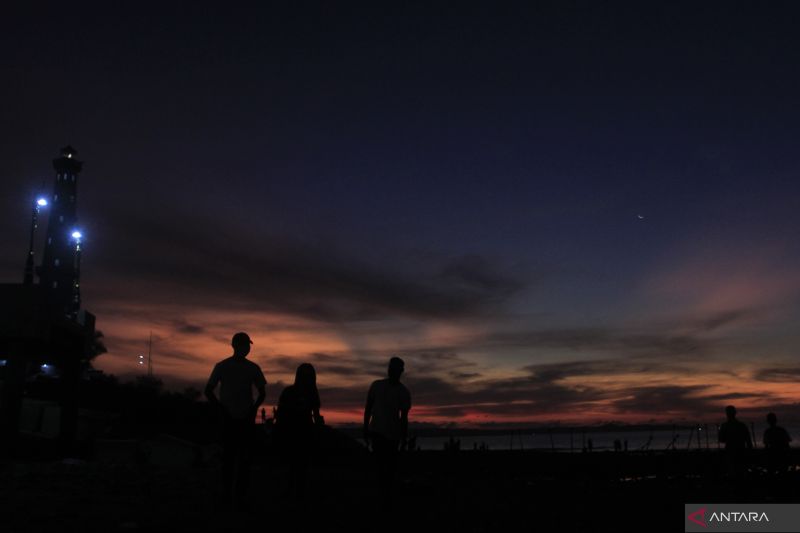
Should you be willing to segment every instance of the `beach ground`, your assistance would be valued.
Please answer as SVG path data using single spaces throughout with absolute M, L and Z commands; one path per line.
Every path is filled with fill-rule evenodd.
M 279 456 L 258 456 L 252 468 L 252 487 L 246 510 L 230 510 L 219 504 L 219 465 L 213 461 L 196 467 L 159 466 L 145 463 L 71 460 L 13 462 L 2 465 L 3 532 L 41 531 L 219 531 L 261 528 L 278 531 L 595 531 L 601 528 L 617 531 L 680 531 L 685 502 L 800 502 L 800 479 L 796 470 L 777 480 L 753 471 L 738 481 L 707 471 L 696 473 L 681 471 L 719 463 L 720 454 L 656 454 L 626 458 L 614 453 L 562 454 L 527 452 L 470 452 L 415 452 L 402 455 L 394 499 L 388 503 L 377 488 L 372 458 L 364 453 L 330 453 L 316 458 L 309 477 L 309 490 L 300 501 L 285 495 L 287 471 Z

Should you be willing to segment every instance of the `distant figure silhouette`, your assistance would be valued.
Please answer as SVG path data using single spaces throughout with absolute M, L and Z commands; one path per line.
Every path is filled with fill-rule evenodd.
M 744 473 L 746 469 L 745 460 L 745 451 L 753 448 L 749 430 L 745 424 L 736 418 L 736 409 L 733 405 L 729 405 L 725 409 L 727 420 L 720 427 L 718 435 L 719 442 L 725 445 L 727 468 L 728 475 L 735 477 L 741 477 Z
M 205 388 L 205 395 L 213 406 L 218 407 L 223 419 L 222 435 L 223 453 L 223 505 L 234 504 L 239 508 L 247 507 L 245 499 L 249 485 L 249 473 L 255 426 L 255 419 L 258 409 L 265 397 L 266 380 L 260 367 L 255 363 L 246 359 L 252 342 L 246 333 L 240 332 L 234 335 L 231 342 L 234 351 L 233 355 L 216 364 Z M 220 383 L 220 399 L 215 394 L 215 388 Z M 253 386 L 257 391 L 259 396 L 253 401 Z
M 734 450 L 753 449 L 752 440 L 747 426 L 736 418 L 736 409 L 733 405 L 729 405 L 725 409 L 727 420 L 720 426 L 718 440 L 724 444 L 726 450 Z
M 311 456 L 314 445 L 314 426 L 324 424 L 320 411 L 320 399 L 316 383 L 316 371 L 310 363 L 303 363 L 297 367 L 294 384 L 286 387 L 280 395 L 276 416 L 276 437 L 283 453 L 287 456 L 289 467 L 288 493 L 290 497 L 300 498 L 304 496 Z
M 451 435 L 447 441 L 443 445 L 444 451 L 455 452 L 460 451 L 461 444 L 460 439 L 456 439 Z
M 374 381 L 369 389 L 364 414 L 364 438 L 368 445 L 371 444 L 378 466 L 379 485 L 382 492 L 384 508 L 392 504 L 393 492 L 393 485 L 397 464 L 397 455 L 401 442 L 405 443 L 408 430 L 408 413 L 411 407 L 411 398 L 408 389 L 399 381 L 404 369 L 404 361 L 398 357 L 391 357 L 388 367 L 388 378 Z
M 788 449 L 790 446 L 791 438 L 787 431 L 783 427 L 777 426 L 777 416 L 773 413 L 769 413 L 767 416 L 767 421 L 769 426 L 764 433 L 763 440 L 765 448 L 770 449 Z
M 777 425 L 777 418 L 774 412 L 767 415 L 767 420 L 769 427 L 764 431 L 763 440 L 764 446 L 767 451 L 767 464 L 768 470 L 772 473 L 784 473 L 788 468 L 788 451 L 790 447 L 791 437 L 785 429 Z

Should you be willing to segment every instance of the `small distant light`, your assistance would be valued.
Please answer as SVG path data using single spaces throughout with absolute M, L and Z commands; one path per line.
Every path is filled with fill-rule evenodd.
M 66 156 L 68 158 L 72 158 L 72 153 L 67 153 Z
M 41 365 L 41 369 L 44 370 L 48 369 L 49 367 L 49 365 L 45 363 Z
M 44 198 L 41 198 L 37 199 L 37 205 L 41 207 L 44 207 L 48 205 L 48 201 Z
M 2 359 L 0 361 L 0 367 L 6 366 L 8 360 Z
M 76 240 L 80 240 L 82 237 L 82 233 L 79 231 L 73 231 L 72 235 L 71 233 L 72 238 Z

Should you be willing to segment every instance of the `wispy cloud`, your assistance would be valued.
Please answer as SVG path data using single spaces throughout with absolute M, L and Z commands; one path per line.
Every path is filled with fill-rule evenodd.
M 354 257 L 346 257 L 331 248 L 262 235 L 250 241 L 221 233 L 201 219 L 185 220 L 182 225 L 163 226 L 145 218 L 120 220 L 118 214 L 108 222 L 127 237 L 122 241 L 106 243 L 95 261 L 103 285 L 113 288 L 116 298 L 149 298 L 154 304 L 179 301 L 185 304 L 216 305 L 225 310 L 244 309 L 295 314 L 313 320 L 331 322 L 373 320 L 388 317 L 438 318 L 484 315 L 525 286 L 524 282 L 507 275 L 486 259 L 478 256 L 457 257 L 415 275 L 376 266 Z
M 753 375 L 753 379 L 759 381 L 779 383 L 797 383 L 800 379 L 800 368 L 790 367 L 792 368 L 782 367 L 771 367 L 757 370 Z
M 254 239 L 220 234 L 201 220 L 164 229 L 142 220 L 140 225 L 120 224 L 119 229 L 137 227 L 127 240 L 104 249 L 85 293 L 107 336 L 109 352 L 98 360 L 102 367 L 121 374 L 136 372 L 134 355 L 142 352 L 152 329 L 157 373 L 177 382 L 203 384 L 213 363 L 230 354 L 230 336 L 236 331 L 247 330 L 255 340 L 250 358 L 263 366 L 269 380 L 268 401 L 276 401 L 280 386 L 292 382 L 297 365 L 308 361 L 316 367 L 325 410 L 335 413 L 334 420 L 357 420 L 369 382 L 385 375 L 388 358 L 398 354 L 406 360 L 406 381 L 412 392 L 417 421 L 474 423 L 492 421 L 689 419 L 718 411 L 727 402 L 737 402 L 744 409 L 795 403 L 800 395 L 768 384 L 790 383 L 798 377 L 796 371 L 774 365 L 755 370 L 735 358 L 746 351 L 737 332 L 763 322 L 782 301 L 781 290 L 793 290 L 795 277 L 779 269 L 765 293 L 729 289 L 752 275 L 770 270 L 756 261 L 747 266 L 716 267 L 704 273 L 700 259 L 650 277 L 644 292 L 653 310 L 640 316 L 575 325 L 575 321 L 548 317 L 547 327 L 530 315 L 514 315 L 509 304 L 532 287 L 523 277 L 509 275 L 500 263 L 483 256 L 465 255 L 429 263 L 427 270 L 412 272 L 380 265 L 326 247 L 264 236 Z M 189 238 L 199 231 L 206 239 Z M 671 305 L 673 296 L 683 305 Z

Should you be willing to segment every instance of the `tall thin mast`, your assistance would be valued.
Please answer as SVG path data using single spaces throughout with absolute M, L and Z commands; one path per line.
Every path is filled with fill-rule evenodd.
M 153 374 L 152 369 L 152 331 L 150 331 L 149 343 L 148 352 L 148 377 L 152 377 Z

